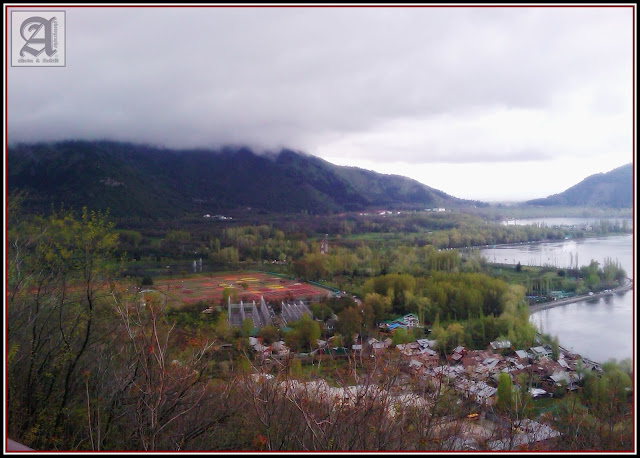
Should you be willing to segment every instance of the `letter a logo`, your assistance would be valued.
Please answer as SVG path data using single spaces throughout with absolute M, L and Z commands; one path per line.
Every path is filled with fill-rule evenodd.
M 54 67 L 64 67 L 66 63 L 65 47 L 66 17 L 65 11 L 11 11 L 11 66 Z
M 26 41 L 20 52 L 20 56 L 24 58 L 25 52 L 37 57 L 44 51 L 50 57 L 57 51 L 52 48 L 52 22 L 56 19 L 54 18 L 47 20 L 41 17 L 34 16 L 27 19 L 23 22 L 20 31 L 21 37 Z M 40 50 L 30 47 L 31 44 L 43 45 Z

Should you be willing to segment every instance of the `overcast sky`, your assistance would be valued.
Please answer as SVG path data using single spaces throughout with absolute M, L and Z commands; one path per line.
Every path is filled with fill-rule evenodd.
M 245 144 L 264 151 L 285 147 L 313 154 L 334 163 L 407 176 L 457 197 L 493 201 L 523 200 L 558 193 L 595 173 L 604 172 L 633 161 L 633 7 L 474 7 L 230 8 L 132 8 L 66 8 L 66 68 L 7 67 L 7 137 L 10 142 L 47 140 L 108 138 L 180 148 Z

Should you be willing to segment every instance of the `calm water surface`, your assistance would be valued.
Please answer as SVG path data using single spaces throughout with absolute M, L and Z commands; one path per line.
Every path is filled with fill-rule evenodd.
M 530 319 L 542 332 L 557 336 L 562 346 L 595 361 L 604 362 L 612 358 L 619 360 L 633 357 L 633 291 L 629 291 L 620 296 L 616 294 L 612 296 L 589 301 L 587 300 L 540 311 L 531 315 Z
M 590 359 L 601 362 L 614 358 L 618 360 L 632 358 L 634 337 L 634 290 L 600 299 L 582 301 L 537 312 L 531 315 L 531 321 L 543 332 L 558 336 L 561 345 Z M 607 257 L 618 262 L 626 271 L 628 277 L 633 278 L 633 239 L 630 235 L 544 243 L 501 246 L 479 250 L 490 261 L 510 264 L 537 265 L 552 265 L 558 267 L 571 267 L 587 265 L 594 259 L 602 265 Z
M 592 259 L 598 261 L 602 267 L 606 258 L 619 262 L 621 266 L 627 273 L 628 277 L 633 278 L 632 239 L 632 234 L 619 236 L 587 238 L 580 240 L 566 240 L 555 242 L 515 244 L 511 245 L 499 245 L 494 248 L 484 248 L 479 251 L 491 262 L 510 264 L 516 265 L 519 261 L 522 265 L 537 266 L 543 266 L 547 265 L 562 268 L 589 265 Z

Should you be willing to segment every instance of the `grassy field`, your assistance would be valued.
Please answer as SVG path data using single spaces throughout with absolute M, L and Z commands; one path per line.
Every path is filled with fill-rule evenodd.
M 559 398 L 549 398 L 545 397 L 543 398 L 538 398 L 533 400 L 533 406 L 534 418 L 538 418 L 542 414 L 551 409 L 559 402 Z
M 375 241 L 381 241 L 399 237 L 397 233 L 389 232 L 366 232 L 368 233 L 363 233 L 348 235 L 350 236 L 342 237 L 346 240 L 352 240 Z

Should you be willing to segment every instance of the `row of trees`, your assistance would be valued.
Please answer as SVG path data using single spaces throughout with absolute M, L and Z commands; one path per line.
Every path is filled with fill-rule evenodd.
M 460 213 L 447 212 L 443 214 L 412 213 L 386 218 L 375 216 L 361 216 L 355 215 L 336 217 L 328 216 L 322 220 L 300 217 L 292 221 L 282 220 L 270 225 L 238 226 L 236 222 L 226 222 L 222 225 L 189 224 L 189 228 L 167 228 L 163 230 L 157 225 L 151 229 L 124 228 L 120 230 L 122 246 L 133 258 L 140 259 L 151 256 L 174 258 L 190 257 L 194 254 L 226 267 L 229 260 L 228 254 L 219 255 L 222 250 L 232 250 L 237 256 L 237 262 L 286 261 L 301 260 L 306 254 L 319 252 L 319 242 L 311 241 L 318 234 L 328 233 L 332 235 L 332 248 L 343 247 L 352 251 L 360 245 L 376 250 L 382 247 L 430 246 L 436 249 L 446 249 L 541 240 L 563 239 L 570 231 L 564 229 L 530 226 L 505 226 L 486 222 L 477 217 Z M 385 268 L 384 263 L 377 267 L 375 260 L 361 254 L 357 255 L 367 262 L 359 268 L 376 270 Z M 371 243 L 361 243 L 361 235 L 371 235 Z M 337 272 L 340 261 L 332 261 L 330 269 Z M 350 266 L 343 269 L 351 273 L 354 267 Z M 390 239 L 383 234 L 393 234 Z M 389 257 L 389 265 L 394 261 Z M 412 265 L 408 260 L 405 265 Z
M 511 283 L 521 284 L 526 290 L 527 295 L 550 296 L 552 291 L 559 291 L 572 292 L 576 294 L 584 294 L 590 291 L 599 291 L 605 289 L 612 289 L 622 284 L 626 280 L 627 272 L 615 261 L 607 257 L 601 267 L 599 261 L 591 260 L 590 264 L 577 268 L 562 269 L 551 267 L 526 267 L 516 264 L 514 272 L 502 267 L 494 266 L 487 270 L 493 271 L 493 273 Z

